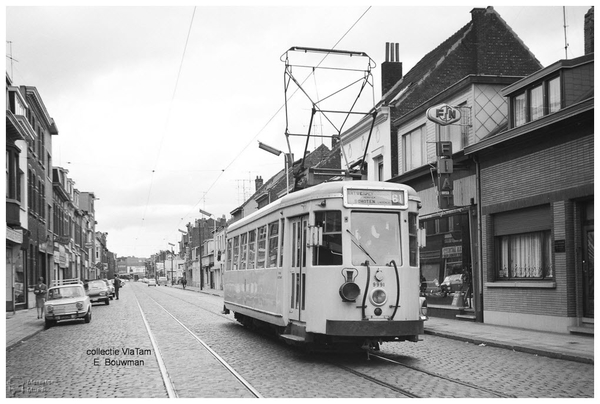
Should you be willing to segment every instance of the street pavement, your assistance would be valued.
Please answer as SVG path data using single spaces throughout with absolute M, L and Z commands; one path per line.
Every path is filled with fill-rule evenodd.
M 549 357 L 585 363 L 594 364 L 594 336 L 571 334 L 564 334 L 536 331 L 517 328 L 497 326 L 487 324 L 432 317 L 425 322 L 425 333 L 492 347 L 497 347 Z M 31 337 L 44 329 L 44 321 L 37 318 L 36 308 L 14 312 L 7 312 L 6 325 L 6 347 L 9 349 Z M 202 290 L 198 288 L 187 286 L 185 290 L 194 293 L 205 293 L 223 297 L 223 290 L 209 289 Z M 182 286 L 176 285 L 176 289 Z

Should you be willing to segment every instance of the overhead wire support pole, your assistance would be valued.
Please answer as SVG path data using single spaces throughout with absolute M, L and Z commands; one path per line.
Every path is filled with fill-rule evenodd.
M 367 151 L 368 153 L 368 148 L 372 134 L 372 133 L 376 119 L 377 114 L 377 110 L 374 110 L 372 114 L 373 119 L 372 120 L 370 129 L 366 144 L 365 145 L 365 149 L 364 153 L 360 167 L 361 175 L 363 170 L 366 159 Z

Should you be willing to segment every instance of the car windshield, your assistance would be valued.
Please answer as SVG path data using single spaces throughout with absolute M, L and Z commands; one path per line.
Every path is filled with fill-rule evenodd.
M 84 297 L 84 292 L 82 288 L 77 286 L 66 286 L 68 287 L 53 288 L 48 291 L 48 300 L 55 300 L 64 298 L 79 297 Z
M 386 264 L 393 260 L 400 266 L 402 262 L 401 257 L 401 250 L 399 222 L 399 214 L 395 213 L 369 212 L 352 212 L 351 230 L 347 230 L 351 234 L 352 246 L 352 265 L 361 265 L 368 260 L 372 264 Z
M 94 288 L 105 288 L 106 286 L 107 285 L 103 282 L 105 281 L 92 281 L 90 282 L 89 283 L 89 287 Z

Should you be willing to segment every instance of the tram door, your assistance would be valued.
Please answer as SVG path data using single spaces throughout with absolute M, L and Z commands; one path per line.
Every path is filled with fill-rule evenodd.
M 308 215 L 291 219 L 292 252 L 292 264 L 290 270 L 290 320 L 303 321 L 303 313 L 305 309 L 306 257 L 306 242 L 308 223 Z

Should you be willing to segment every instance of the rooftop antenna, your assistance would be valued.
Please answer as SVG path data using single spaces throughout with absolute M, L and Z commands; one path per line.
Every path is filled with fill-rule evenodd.
M 566 15 L 566 8 L 567 7 L 563 6 L 563 20 L 564 28 L 565 46 L 565 59 L 569 58 L 568 57 L 567 52 L 568 45 L 567 38 L 567 34 Z
M 11 73 L 10 74 L 12 80 L 14 78 L 13 71 L 13 62 L 18 62 L 18 60 L 14 59 L 12 55 L 12 41 L 6 41 L 7 44 L 9 44 L 9 54 L 7 57 L 10 61 L 11 69 Z

